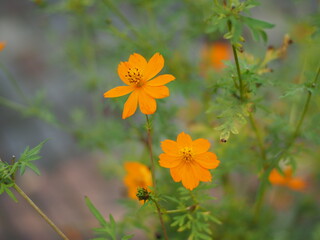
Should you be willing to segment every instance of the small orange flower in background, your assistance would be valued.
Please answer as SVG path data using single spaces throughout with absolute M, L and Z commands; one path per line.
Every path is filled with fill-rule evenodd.
M 105 98 L 110 98 L 122 96 L 131 93 L 124 106 L 122 117 L 124 119 L 133 115 L 137 109 L 138 103 L 142 113 L 147 114 L 153 114 L 156 110 L 156 103 L 155 99 L 161 99 L 169 96 L 169 89 L 164 85 L 174 80 L 174 76 L 170 74 L 166 74 L 155 77 L 162 69 L 164 66 L 164 59 L 161 54 L 155 53 L 147 63 L 145 58 L 139 54 L 135 53 L 130 56 L 128 62 L 121 62 L 118 66 L 118 74 L 120 78 L 127 86 L 120 86 L 112 89 L 103 94 Z
M 1 51 L 5 48 L 6 44 L 5 42 L 0 42 L 0 51 Z
M 306 185 L 305 181 L 303 179 L 295 177 L 296 178 L 292 177 L 292 168 L 290 167 L 288 167 L 284 169 L 284 175 L 281 174 L 277 169 L 273 169 L 270 174 L 269 177 L 269 181 L 274 185 L 279 185 L 286 186 L 294 190 L 300 191 L 304 189 L 305 189 Z
M 170 172 L 172 177 L 175 182 L 179 182 L 182 181 L 183 186 L 188 189 L 191 190 L 198 186 L 200 181 L 208 182 L 212 180 L 212 176 L 208 169 L 213 169 L 217 167 L 220 162 L 215 154 L 211 152 L 208 152 L 211 144 L 208 140 L 202 138 L 192 141 L 191 137 L 187 133 L 181 132 L 177 137 L 177 141 L 170 140 L 166 140 L 161 143 L 161 148 L 165 152 L 159 155 L 160 160 L 159 161 L 160 166 L 167 168 L 170 168 Z
M 222 62 L 225 60 L 230 60 L 231 58 L 231 49 L 229 44 L 225 42 L 217 41 L 219 42 L 215 42 L 207 44 L 206 44 L 202 51 L 202 56 L 203 62 L 202 67 L 204 72 L 206 72 L 210 67 L 218 71 L 219 71 L 226 67 L 224 63 Z
M 128 196 L 133 199 L 138 199 L 136 195 L 137 194 L 137 190 L 139 187 L 148 189 L 147 188 L 152 185 L 152 177 L 151 172 L 148 167 L 138 162 L 126 162 L 125 164 L 125 168 L 127 172 L 127 174 L 124 179 L 124 182 L 128 190 Z

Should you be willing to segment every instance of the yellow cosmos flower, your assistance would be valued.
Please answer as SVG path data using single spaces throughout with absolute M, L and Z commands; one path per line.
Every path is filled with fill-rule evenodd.
M 0 51 L 1 51 L 5 48 L 6 44 L 5 42 L 0 42 Z
M 148 167 L 138 162 L 126 162 L 125 164 L 125 168 L 127 172 L 127 174 L 124 179 L 124 183 L 126 186 L 128 190 L 128 196 L 133 199 L 138 199 L 136 195 L 137 194 L 137 190 L 139 187 L 148 189 L 147 188 L 152 185 L 152 175 Z
M 295 177 L 292 176 L 292 169 L 293 168 L 289 167 L 283 170 L 284 174 L 285 175 L 280 174 L 278 170 L 277 169 L 273 169 L 270 174 L 269 177 L 269 181 L 274 185 L 279 185 L 286 186 L 294 190 L 299 191 L 305 189 L 306 185 L 305 181 L 303 179 Z
M 179 182 L 182 181 L 183 186 L 188 189 L 191 190 L 198 186 L 200 181 L 208 182 L 212 180 L 211 174 L 207 169 L 213 169 L 217 167 L 220 162 L 217 157 L 214 153 L 208 151 L 210 147 L 210 142 L 207 140 L 202 138 L 192 141 L 191 137 L 187 133 L 181 132 L 177 137 L 177 141 L 170 140 L 166 140 L 161 143 L 161 148 L 165 152 L 159 155 L 160 160 L 159 161 L 160 166 L 167 168 L 170 168 L 170 172 L 172 177 L 175 182 Z
M 120 86 L 112 89 L 103 94 L 105 98 L 110 98 L 122 96 L 131 93 L 124 106 L 122 117 L 124 119 L 129 117 L 134 114 L 137 108 L 138 104 L 142 113 L 147 114 L 153 114 L 156 110 L 156 103 L 155 99 L 161 99 L 169 96 L 169 89 L 164 85 L 176 79 L 173 75 L 167 74 L 156 76 L 161 71 L 164 66 L 164 58 L 159 53 L 155 53 L 147 63 L 145 58 L 139 54 L 135 53 L 130 56 L 128 62 L 121 62 L 118 66 L 118 74 L 120 78 L 127 86 Z

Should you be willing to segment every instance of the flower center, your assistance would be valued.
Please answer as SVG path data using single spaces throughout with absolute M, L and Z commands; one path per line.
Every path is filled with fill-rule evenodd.
M 188 147 L 185 147 L 180 150 L 180 154 L 182 155 L 183 160 L 187 162 L 191 162 L 193 159 L 193 155 L 192 148 Z
M 129 68 L 127 74 L 125 76 L 128 80 L 131 83 L 129 84 L 134 84 L 138 86 L 141 86 L 141 84 L 143 76 L 139 69 L 137 68 Z

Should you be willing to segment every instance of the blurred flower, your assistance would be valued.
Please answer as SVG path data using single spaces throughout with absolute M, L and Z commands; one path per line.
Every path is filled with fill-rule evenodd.
M 207 169 L 213 169 L 217 167 L 220 162 L 214 153 L 208 151 L 210 147 L 210 142 L 207 140 L 202 138 L 192 141 L 191 137 L 187 133 L 181 132 L 177 137 L 177 141 L 170 140 L 166 140 L 161 143 L 161 148 L 165 153 L 160 154 L 159 159 L 160 157 L 159 163 L 161 167 L 170 168 L 170 172 L 172 177 L 175 182 L 179 182 L 182 181 L 183 186 L 188 189 L 191 190 L 198 186 L 200 180 L 206 182 L 212 180 L 211 174 Z
M 164 66 L 164 58 L 159 53 L 155 53 L 149 61 L 147 62 L 145 58 L 139 54 L 135 53 L 130 56 L 128 62 L 121 62 L 118 66 L 118 72 L 120 79 L 128 86 L 120 86 L 112 89 L 103 94 L 105 98 L 110 98 L 122 96 L 131 93 L 124 106 L 122 117 L 124 119 L 129 117 L 135 113 L 138 103 L 140 107 L 141 112 L 145 114 L 153 114 L 156 110 L 156 103 L 155 99 L 161 99 L 169 96 L 169 89 L 164 85 L 174 80 L 175 76 L 168 74 L 160 75 L 153 79 L 151 79 L 160 72 Z
M 283 170 L 284 174 L 283 176 L 278 170 L 274 169 L 271 172 L 269 176 L 269 181 L 274 185 L 281 185 L 286 186 L 294 190 L 300 191 L 301 190 L 305 189 L 306 185 L 305 181 L 304 180 L 300 178 L 296 178 L 292 177 L 292 169 L 290 166 Z
M 142 188 L 146 189 L 150 186 L 152 186 L 152 176 L 150 171 L 148 167 L 138 162 L 126 162 L 125 164 L 125 168 L 127 172 L 127 174 L 124 179 L 124 183 L 128 189 L 128 196 L 133 199 L 139 199 L 136 195 L 138 191 L 138 188 Z
M 224 63 L 222 62 L 225 60 L 229 60 L 231 57 L 231 52 L 229 43 L 217 41 L 219 42 L 214 42 L 210 44 L 206 44 L 202 51 L 202 56 L 203 62 L 202 67 L 204 72 L 206 72 L 210 67 L 218 71 L 219 71 L 226 67 Z
M 0 42 L 0 51 L 1 51 L 5 48 L 6 44 L 5 42 Z

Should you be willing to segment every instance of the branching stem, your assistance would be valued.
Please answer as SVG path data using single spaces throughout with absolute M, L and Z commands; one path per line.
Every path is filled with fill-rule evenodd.
M 237 51 L 235 45 L 232 43 L 231 42 L 233 53 L 233 54 L 236 66 L 238 76 L 239 84 L 240 100 L 243 101 L 244 99 L 244 88 L 241 74 L 239 61 L 238 58 Z M 228 23 L 228 28 L 230 32 L 232 29 L 232 25 L 230 21 Z
M 284 150 L 279 153 L 272 161 L 270 165 L 265 163 L 262 174 L 262 179 L 259 186 L 256 199 L 255 210 L 255 217 L 259 216 L 260 211 L 264 198 L 265 193 L 267 186 L 267 179 L 271 171 L 283 157 L 288 151 L 295 141 L 298 136 L 299 136 L 301 127 L 304 120 L 310 104 L 310 102 L 312 95 L 312 91 L 308 89 L 308 94 L 300 117 L 294 132 L 293 133 L 291 137 L 288 141 Z M 314 80 L 311 84 L 310 88 L 316 88 L 320 73 L 320 66 L 317 71 L 317 73 Z

